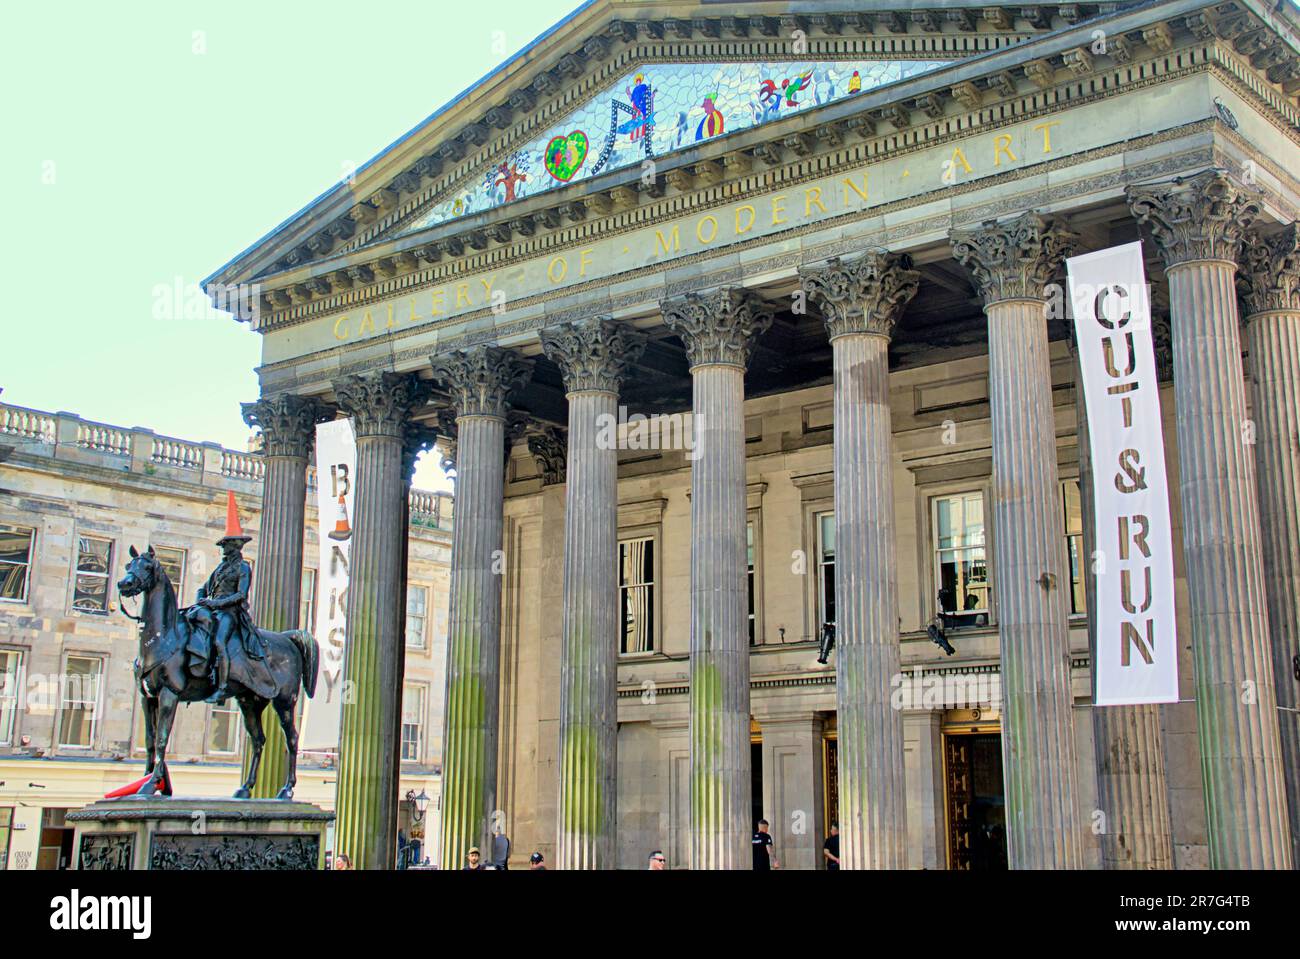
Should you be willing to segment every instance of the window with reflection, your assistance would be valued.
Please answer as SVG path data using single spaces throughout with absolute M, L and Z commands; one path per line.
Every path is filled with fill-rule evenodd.
M 313 568 L 304 568 L 302 572 L 300 598 L 299 627 L 314 634 L 317 600 L 316 591 L 317 571 Z
M 619 583 L 621 620 L 623 627 L 620 648 L 621 654 L 650 652 L 655 648 L 654 595 L 654 539 L 646 537 L 626 540 L 619 542 Z
M 425 688 L 422 684 L 404 684 L 402 708 L 401 745 L 401 761 L 419 762 L 422 756 L 423 740 Z
M 1069 574 L 1070 615 L 1086 615 L 1086 596 L 1083 563 L 1083 525 L 1081 491 L 1078 479 L 1069 479 L 1062 482 L 1063 523 L 1066 538 Z
M 87 748 L 93 746 L 97 725 L 101 684 L 102 660 L 94 657 L 68 656 L 66 664 L 66 672 L 63 678 L 62 700 L 58 742 L 60 746 Z
M 936 576 L 940 608 L 953 626 L 986 626 L 989 619 L 989 590 L 986 552 L 984 499 L 982 492 L 978 491 L 934 498 L 933 503 L 933 538 L 936 554 Z
M 156 558 L 169 580 L 178 597 L 184 597 L 184 574 L 187 552 L 183 549 L 162 546 L 154 548 Z
M 824 513 L 817 516 L 817 560 L 819 621 L 814 635 L 820 636 L 822 624 L 836 623 L 835 560 L 836 539 L 834 513 Z
M 13 602 L 22 603 L 27 601 L 34 540 L 34 529 L 0 524 L 0 602 Z
M 238 752 L 240 745 L 240 731 L 242 724 L 242 717 L 236 700 L 231 699 L 221 704 L 212 704 L 209 722 L 207 747 L 209 754 L 232 754 Z
M 82 612 L 106 614 L 108 610 L 109 585 L 112 545 L 110 540 L 81 535 L 78 539 L 78 547 L 75 574 L 73 608 Z
M 428 600 L 428 588 L 421 586 L 408 586 L 407 591 L 406 635 L 406 647 L 413 649 L 424 649 L 426 645 L 426 631 Z
M 0 650 L 0 745 L 13 745 L 17 719 L 18 690 L 22 679 L 21 669 L 22 652 L 15 650 Z
M 755 548 L 755 531 L 753 521 L 749 521 L 746 526 L 747 546 L 747 576 L 748 608 L 747 606 L 749 645 L 757 645 L 756 614 Z

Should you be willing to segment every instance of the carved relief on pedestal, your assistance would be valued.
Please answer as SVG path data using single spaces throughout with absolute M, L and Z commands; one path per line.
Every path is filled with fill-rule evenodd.
M 1062 218 L 1044 217 L 1032 211 L 1004 221 L 987 221 L 977 227 L 953 229 L 950 233 L 953 255 L 973 276 L 986 305 L 1009 299 L 1047 299 L 1046 288 L 1056 277 L 1064 260 L 1075 248 L 1077 237 Z
M 821 307 L 830 340 L 847 333 L 869 333 L 890 337 L 907 304 L 919 290 L 920 273 L 911 269 L 911 258 L 905 254 L 892 254 L 883 249 L 873 249 L 851 260 L 832 258 L 824 266 L 800 268 L 799 273 L 804 289 Z
M 1178 177 L 1169 182 L 1129 186 L 1126 191 L 1131 212 L 1138 222 L 1148 226 L 1168 268 L 1189 261 L 1213 259 L 1236 262 L 1245 232 L 1259 215 L 1261 208 L 1258 200 L 1220 169 L 1211 169 L 1190 177 Z
M 703 293 L 689 293 L 682 297 L 663 301 L 660 309 L 666 325 L 684 341 L 692 368 L 708 364 L 731 365 L 746 369 L 754 341 L 772 325 L 773 317 L 771 307 L 750 291 L 736 287 L 727 287 Z

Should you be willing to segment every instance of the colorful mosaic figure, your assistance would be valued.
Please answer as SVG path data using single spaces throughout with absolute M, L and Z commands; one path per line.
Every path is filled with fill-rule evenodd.
M 694 140 L 698 141 L 722 134 L 724 130 L 724 116 L 716 107 L 715 102 L 717 97 L 716 93 L 705 98 L 702 105 L 705 115 L 697 127 Z
M 644 74 L 638 73 L 634 79 L 634 86 L 627 90 L 630 104 L 617 99 L 611 100 L 610 115 L 610 129 L 601 152 L 589 173 L 594 176 L 602 170 L 613 155 L 618 135 L 627 135 L 629 142 L 642 144 L 645 158 L 654 157 L 653 142 L 655 90 L 645 79 Z M 620 113 L 630 115 L 630 119 L 619 124 Z
M 517 152 L 508 156 L 485 174 L 484 181 L 485 192 L 490 203 L 500 204 L 512 202 L 519 197 L 519 186 L 529 180 L 528 171 L 531 165 L 528 154 Z
M 525 142 L 483 162 L 410 223 L 408 232 L 560 187 L 581 177 L 636 165 L 671 150 L 735 133 L 786 115 L 836 101 L 944 66 L 943 61 L 856 60 L 844 61 L 784 61 L 709 63 L 680 62 L 647 64 L 635 68 Z M 657 117 L 662 118 L 662 129 L 656 145 Z

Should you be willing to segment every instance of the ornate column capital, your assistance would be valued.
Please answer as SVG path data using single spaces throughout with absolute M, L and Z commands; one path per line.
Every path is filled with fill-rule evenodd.
M 316 423 L 329 421 L 334 415 L 329 406 L 317 398 L 285 393 L 271 396 L 265 396 L 254 402 L 241 404 L 242 417 L 247 424 L 260 430 L 263 438 L 263 452 L 266 457 L 279 456 L 303 458 L 309 457 L 314 441 Z
M 528 428 L 526 435 L 528 448 L 541 470 L 544 485 L 565 484 L 567 471 L 567 432 L 546 424 L 534 424 Z
M 1245 315 L 1277 311 L 1300 312 L 1300 230 L 1295 222 L 1270 237 L 1264 237 L 1255 229 L 1246 230 L 1237 277 L 1237 289 L 1246 306 Z
M 618 393 L 627 370 L 641 354 L 645 346 L 645 336 L 607 317 L 593 317 L 539 331 L 545 356 L 561 368 L 567 392 L 594 391 Z
M 359 438 L 371 436 L 384 436 L 402 439 L 411 411 L 424 405 L 431 391 L 431 384 L 415 375 L 382 371 L 370 373 L 349 375 L 334 381 L 333 386 L 340 409 L 352 418 L 355 435 Z
M 531 363 L 510 350 L 492 346 L 479 346 L 470 349 L 432 356 L 430 360 L 435 377 L 449 389 L 457 417 L 478 415 L 498 417 L 504 419 L 509 408 L 509 398 L 512 391 L 523 385 L 531 374 Z
M 822 266 L 801 267 L 798 272 L 805 291 L 818 301 L 824 315 L 824 321 L 830 338 L 852 333 L 866 333 L 890 337 L 907 304 L 919 290 L 920 273 L 912 269 L 911 257 L 905 254 L 892 254 L 880 248 L 871 250 L 851 260 L 832 258 Z
M 1149 228 L 1168 268 L 1190 261 L 1212 259 L 1236 262 L 1245 230 L 1259 216 L 1261 209 L 1259 201 L 1220 169 L 1210 169 L 1189 177 L 1178 177 L 1169 182 L 1127 186 L 1126 193 L 1130 209 L 1136 220 Z
M 746 369 L 754 341 L 771 326 L 773 319 L 772 309 L 754 293 L 739 287 L 726 287 L 703 293 L 694 293 L 661 302 L 661 312 L 667 326 L 685 341 L 691 368 L 706 365 L 730 365 Z
M 1020 299 L 1043 300 L 1047 298 L 1046 288 L 1057 274 L 1064 259 L 1073 252 L 1078 239 L 1062 218 L 1046 217 L 1031 211 L 1004 221 L 988 220 L 979 226 L 950 230 L 950 240 L 954 257 L 973 275 L 986 306 L 1003 300 Z

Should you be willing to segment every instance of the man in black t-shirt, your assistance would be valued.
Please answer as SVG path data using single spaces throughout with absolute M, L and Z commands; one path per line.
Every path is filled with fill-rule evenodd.
M 781 868 L 772 850 L 773 840 L 768 830 L 770 825 L 767 820 L 761 819 L 752 840 L 754 870 L 766 871 Z
M 824 841 L 823 852 L 827 871 L 838 871 L 840 867 L 839 832 L 837 823 L 832 823 L 830 827 L 830 836 Z

